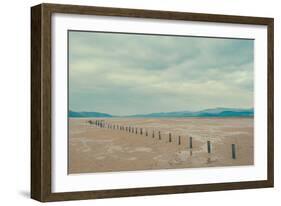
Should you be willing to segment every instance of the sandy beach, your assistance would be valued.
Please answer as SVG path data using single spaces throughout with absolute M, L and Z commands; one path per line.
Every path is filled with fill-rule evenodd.
M 129 119 L 123 118 L 106 118 L 102 119 L 92 118 L 69 118 L 69 141 L 68 170 L 69 174 L 117 171 L 151 170 L 184 168 L 226 166 L 251 165 L 254 163 L 253 138 L 253 118 L 171 118 L 149 119 L 133 118 Z M 104 120 L 106 124 L 124 126 L 124 130 L 109 128 L 101 128 L 94 124 L 90 124 L 89 121 Z M 138 129 L 138 133 L 126 130 L 130 126 Z M 232 155 L 232 144 L 235 144 L 235 159 Z M 207 141 L 210 141 L 211 148 L 210 153 L 208 153 Z M 190 137 L 192 137 L 192 148 L 190 148 Z M 171 143 L 169 140 L 169 133 L 171 133 Z M 140 127 L 144 131 L 140 135 Z M 159 130 L 161 134 L 161 140 L 158 134 Z

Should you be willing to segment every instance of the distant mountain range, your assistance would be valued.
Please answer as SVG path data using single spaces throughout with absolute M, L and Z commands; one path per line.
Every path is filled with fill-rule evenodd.
M 252 108 L 248 109 L 225 108 L 214 108 L 212 109 L 207 109 L 199 111 L 189 111 L 167 112 L 156 113 L 144 114 L 139 114 L 123 116 L 116 116 L 109 114 L 97 112 L 81 112 L 69 111 L 69 117 L 77 118 L 90 117 L 102 117 L 106 118 L 115 117 L 120 117 L 141 118 L 165 118 L 163 117 L 170 118 L 168 117 L 173 118 L 194 117 L 253 117 L 254 115 L 254 111 Z
M 71 111 L 71 109 L 68 113 L 68 116 L 71 117 L 75 118 L 76 116 L 76 118 L 89 117 L 113 117 L 112 115 L 104 113 L 96 112 L 79 112 Z

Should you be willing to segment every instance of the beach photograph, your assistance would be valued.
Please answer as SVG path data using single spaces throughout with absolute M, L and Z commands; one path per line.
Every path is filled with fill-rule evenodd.
M 254 165 L 254 39 L 248 39 L 150 34 L 140 34 L 68 30 L 68 174 L 172 169 L 245 166 Z

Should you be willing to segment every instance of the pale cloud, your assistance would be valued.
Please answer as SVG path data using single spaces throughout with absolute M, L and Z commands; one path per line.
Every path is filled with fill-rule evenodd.
M 224 39 L 212 38 L 186 37 L 121 34 L 86 32 L 75 32 L 71 31 L 69 37 L 69 103 L 70 109 L 81 111 L 96 111 L 114 114 L 127 114 L 176 111 L 204 109 L 214 107 L 241 107 L 246 108 L 253 107 L 253 40 Z

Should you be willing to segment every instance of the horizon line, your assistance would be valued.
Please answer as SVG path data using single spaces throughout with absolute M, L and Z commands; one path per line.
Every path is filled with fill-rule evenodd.
M 144 115 L 155 114 L 162 113 L 166 113 L 183 112 L 200 112 L 205 110 L 218 109 L 233 109 L 250 110 L 254 110 L 254 107 L 215 107 L 211 108 L 208 108 L 196 110 L 179 110 L 175 111 L 159 112 L 141 113 L 128 114 L 124 115 L 124 114 L 117 115 L 110 113 L 106 112 L 94 111 L 87 111 L 83 110 L 81 111 L 70 109 L 68 109 L 68 112 L 72 111 L 73 112 L 94 112 L 106 114 L 113 116 L 120 116 L 118 117 L 127 116 Z

